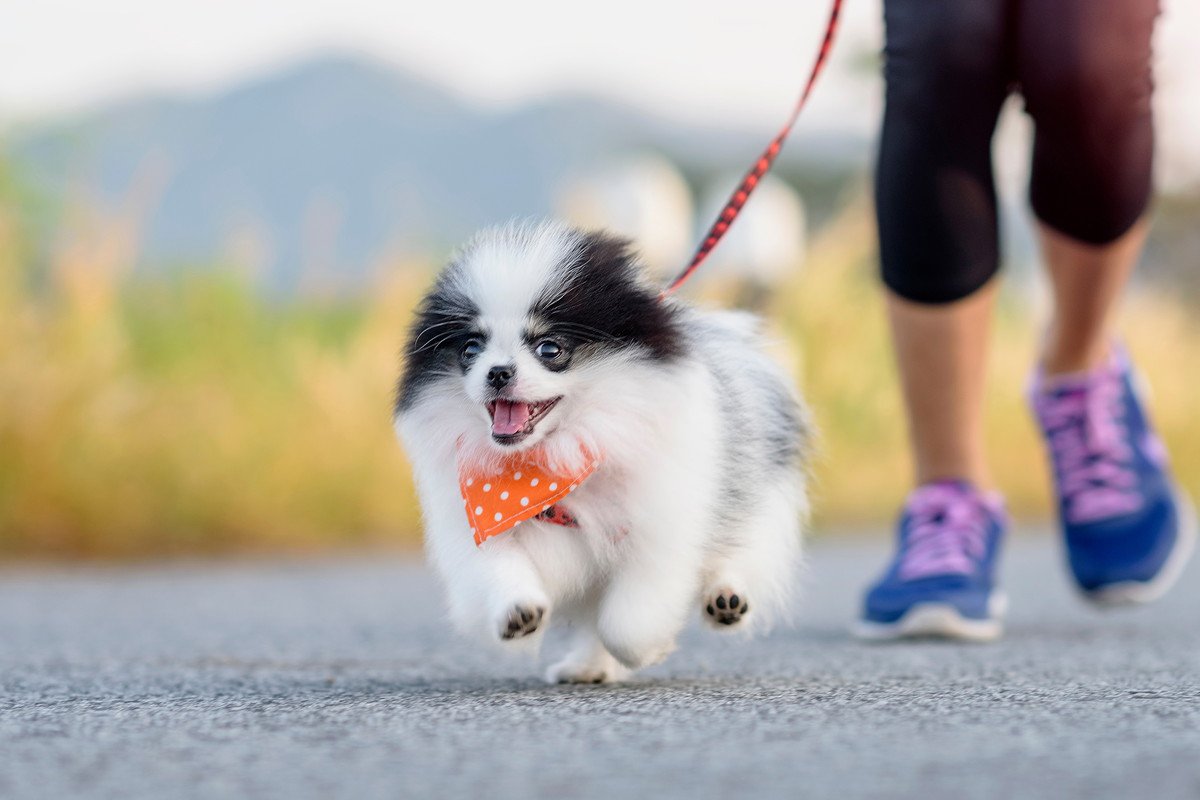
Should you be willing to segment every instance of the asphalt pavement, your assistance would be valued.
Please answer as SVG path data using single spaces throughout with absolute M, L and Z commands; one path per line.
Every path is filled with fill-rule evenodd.
M 1008 636 L 991 646 L 926 643 L 875 645 L 856 642 L 847 633 L 861 589 L 885 558 L 885 538 L 828 537 L 814 541 L 797 626 L 757 640 L 720 636 L 694 626 L 673 658 L 626 684 L 609 687 L 546 687 L 537 676 L 562 643 L 552 635 L 540 660 L 500 653 L 457 639 L 444 627 L 436 585 L 419 562 L 390 554 L 310 560 L 122 566 L 0 568 L 0 798 L 487 798 L 857 798 L 861 797 L 1200 798 L 1200 572 L 1194 563 L 1175 591 L 1152 608 L 1101 613 L 1088 607 L 1069 589 L 1052 536 L 1015 536 L 1004 564 L 1011 603 Z

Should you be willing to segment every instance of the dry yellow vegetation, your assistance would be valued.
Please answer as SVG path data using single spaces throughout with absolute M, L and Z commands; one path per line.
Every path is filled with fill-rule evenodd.
M 390 264 L 370 291 L 355 299 L 281 299 L 262 296 L 235 269 L 204 270 L 169 279 L 130 276 L 134 230 L 118 221 L 87 225 L 36 275 L 31 274 L 14 218 L 0 210 L 0 552 L 9 557 L 138 557 L 187 553 L 248 552 L 414 544 L 419 538 L 419 517 L 406 464 L 391 432 L 390 407 L 398 353 L 412 306 L 430 273 L 427 265 Z M 772 295 L 770 314 L 822 430 L 815 489 L 819 525 L 886 521 L 906 489 L 909 475 L 902 420 L 872 261 L 873 233 L 863 206 L 854 206 L 822 233 L 805 268 Z M 1169 298 L 1138 295 L 1127 304 L 1122 320 L 1131 348 L 1156 389 L 1155 415 L 1172 447 L 1180 475 L 1193 490 L 1200 487 L 1200 422 L 1194 402 L 1200 331 L 1195 315 Z M 1047 515 L 1046 468 L 1021 397 L 1037 339 L 1033 314 L 1009 297 L 996 322 L 988 422 L 997 474 L 1018 514 Z

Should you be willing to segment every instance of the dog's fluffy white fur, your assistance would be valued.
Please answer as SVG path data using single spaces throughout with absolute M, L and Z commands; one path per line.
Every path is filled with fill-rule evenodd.
M 553 682 L 607 682 L 665 658 L 693 613 L 720 629 L 763 628 L 789 611 L 800 552 L 805 502 L 806 415 L 781 370 L 765 355 L 753 316 L 697 310 L 672 299 L 661 301 L 625 240 L 549 223 L 489 230 L 476 237 L 443 271 L 420 307 L 408 344 L 396 401 L 396 426 L 414 467 L 426 528 L 427 551 L 447 590 L 450 615 L 458 627 L 499 641 L 538 640 L 550 619 L 571 623 L 576 635 L 572 650 L 546 674 Z M 458 490 L 459 461 L 494 465 L 515 452 L 529 452 L 550 466 L 568 467 L 581 458 L 581 445 L 603 456 L 602 466 L 563 503 L 580 524 L 575 530 L 534 518 L 476 547 Z M 560 398 L 532 427 L 512 436 L 495 436 L 488 405 L 498 400 L 535 403 Z M 495 368 L 512 372 L 498 389 Z

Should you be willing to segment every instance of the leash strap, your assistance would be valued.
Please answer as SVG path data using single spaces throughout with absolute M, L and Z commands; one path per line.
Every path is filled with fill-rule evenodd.
M 843 0 L 833 0 L 831 11 L 823 40 L 807 82 L 785 125 L 769 144 L 732 194 L 711 226 L 687 267 L 662 291 L 662 298 L 674 292 L 691 277 L 721 240 L 741 211 L 763 176 L 770 170 L 806 103 L 818 78 L 825 66 L 837 31 Z

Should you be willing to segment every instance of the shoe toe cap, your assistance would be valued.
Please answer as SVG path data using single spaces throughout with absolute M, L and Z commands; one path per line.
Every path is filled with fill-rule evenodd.
M 983 619 L 988 616 L 988 589 L 964 575 L 943 575 L 911 581 L 885 580 L 877 584 L 868 591 L 864 603 L 863 618 L 871 622 L 886 623 L 895 622 L 916 605 L 925 604 L 939 604 L 953 606 L 964 618 Z
M 1113 519 L 1067 527 L 1066 536 L 1069 562 L 1074 576 L 1083 589 L 1091 591 L 1113 583 L 1152 580 L 1166 563 L 1175 545 L 1179 531 L 1179 511 L 1172 495 L 1164 492 L 1146 504 L 1138 512 Z

